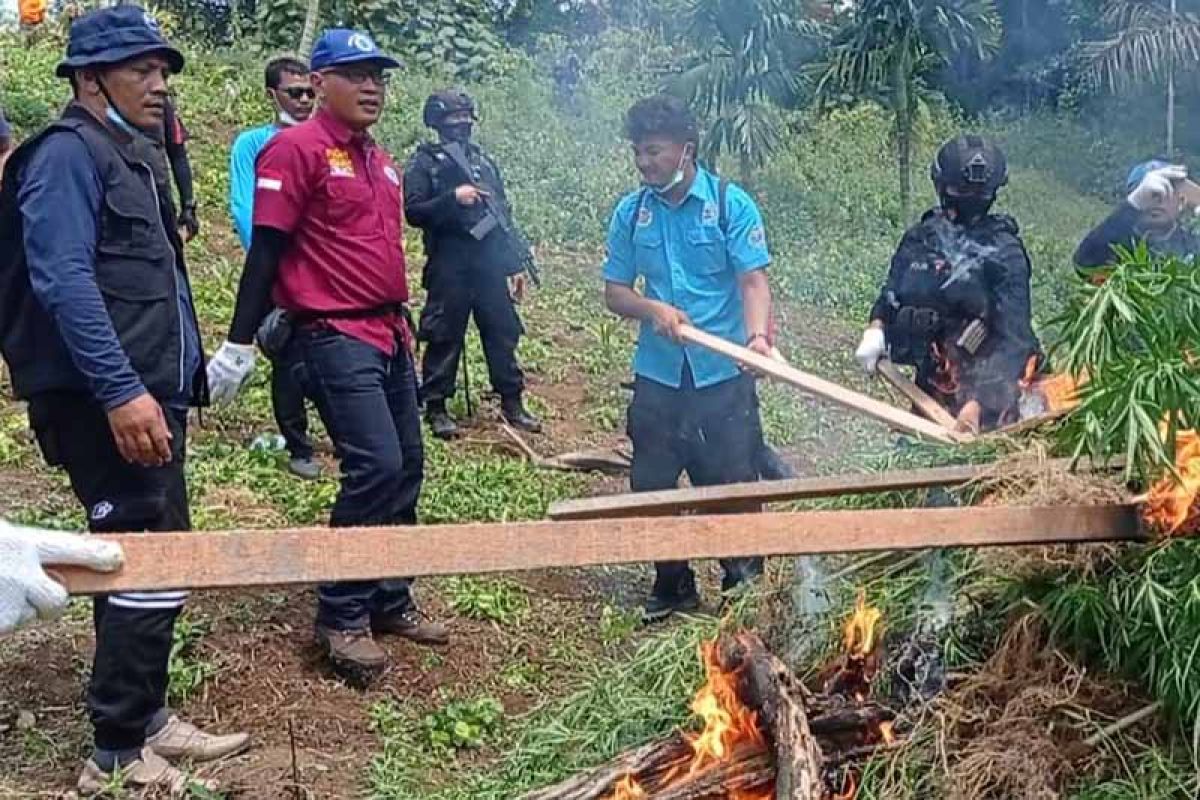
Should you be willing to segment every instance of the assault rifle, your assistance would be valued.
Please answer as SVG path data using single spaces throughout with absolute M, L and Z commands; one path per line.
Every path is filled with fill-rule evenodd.
M 509 217 L 507 212 L 497 200 L 493 187 L 485 185 L 481 187 L 487 193 L 480 196 L 486 213 L 468 231 L 474 240 L 481 241 L 499 227 L 506 248 L 512 256 L 511 264 L 517 266 L 511 275 L 521 271 L 527 271 L 535 287 L 541 287 L 541 277 L 528 242 Z M 441 148 L 461 170 L 469 181 L 475 183 L 475 171 L 472 167 L 462 144 L 458 142 L 446 142 Z

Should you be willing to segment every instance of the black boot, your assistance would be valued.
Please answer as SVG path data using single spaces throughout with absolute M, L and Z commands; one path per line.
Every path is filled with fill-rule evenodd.
M 446 409 L 445 404 L 432 402 L 427 405 L 426 420 L 430 427 L 432 433 L 436 438 L 447 440 L 454 438 L 460 432 L 457 425 Z
M 522 398 L 518 396 L 502 398 L 501 405 L 502 414 L 509 424 L 521 430 L 532 433 L 540 433 L 542 429 L 542 424 L 540 420 L 528 412 L 523 405 Z

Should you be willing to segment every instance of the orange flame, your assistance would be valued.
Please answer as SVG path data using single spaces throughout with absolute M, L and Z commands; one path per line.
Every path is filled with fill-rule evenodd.
M 960 385 L 958 365 L 949 357 L 941 344 L 935 342 L 931 347 L 935 365 L 935 372 L 931 382 L 942 394 L 953 395 L 957 393 Z
M 879 636 L 882 632 L 881 620 L 882 611 L 866 604 L 865 591 L 860 590 L 856 602 L 854 611 L 845 624 L 843 631 L 843 645 L 847 654 L 855 658 L 864 659 L 873 653 L 876 648 Z
M 1038 376 L 1037 371 L 1039 357 L 1035 355 L 1029 358 L 1023 375 L 1019 382 L 1019 386 L 1022 392 L 1037 395 L 1044 403 L 1046 412 L 1050 413 L 1072 409 L 1079 404 L 1078 392 L 1080 387 L 1087 377 L 1083 375 L 1078 383 L 1071 374 L 1063 373 Z
M 744 705 L 737 693 L 736 674 L 722 670 L 717 660 L 715 642 L 706 642 L 701 647 L 701 655 L 706 671 L 706 680 L 692 701 L 691 710 L 704 721 L 704 729 L 698 734 L 689 735 L 689 741 L 693 750 L 693 758 L 687 769 L 693 775 L 709 763 L 727 759 L 738 742 L 748 741 L 765 747 L 765 741 L 757 723 L 756 714 Z
M 894 726 L 892 722 L 888 721 L 883 721 L 879 723 L 879 733 L 885 745 L 893 745 L 896 741 L 896 737 L 894 731 Z
M 612 800 L 647 800 L 648 796 L 645 791 L 631 775 L 626 775 L 621 781 L 614 786 L 614 794 L 611 796 Z
M 1149 491 L 1143 510 L 1143 517 L 1148 524 L 1171 535 L 1189 532 L 1197 527 L 1196 514 L 1193 510 L 1200 492 L 1200 437 L 1195 430 L 1185 430 L 1178 433 L 1176 439 L 1176 475 L 1168 473 L 1156 482 Z

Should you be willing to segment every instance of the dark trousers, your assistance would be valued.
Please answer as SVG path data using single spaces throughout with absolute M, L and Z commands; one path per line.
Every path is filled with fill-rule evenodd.
M 286 448 L 291 458 L 306 460 L 313 457 L 313 448 L 308 435 L 308 420 L 303 389 L 295 378 L 286 352 L 283 356 L 272 360 L 271 397 L 274 416 L 279 430 L 285 441 Z
M 75 494 L 88 514 L 90 531 L 99 532 L 171 531 L 191 529 L 184 469 L 187 409 L 163 408 L 172 437 L 172 460 L 166 466 L 149 468 L 128 464 L 118 451 L 105 412 L 90 396 L 72 391 L 37 395 L 29 402 L 29 418 L 47 463 L 65 468 Z M 115 750 L 141 748 L 147 727 L 156 712 L 165 706 L 168 683 L 168 663 L 175 622 L 187 595 L 181 592 L 135 592 L 98 597 L 93 601 L 96 647 L 87 700 L 97 748 Z
M 424 457 L 414 371 L 410 351 L 398 341 L 396 353 L 390 357 L 377 348 L 322 326 L 299 331 L 296 335 L 299 359 L 297 365 L 301 385 L 314 401 L 342 465 L 340 489 L 331 513 L 330 523 L 333 527 L 415 524 L 417 504 L 423 479 Z M 367 628 L 371 616 L 399 614 L 412 606 L 409 578 L 319 585 L 318 624 L 340 630 Z
M 763 442 L 754 378 L 746 373 L 712 386 L 696 389 L 689 366 L 685 365 L 681 388 L 673 388 L 638 375 L 627 417 L 627 431 L 633 446 L 630 487 L 633 492 L 675 489 L 681 474 L 686 472 L 692 485 L 703 486 L 758 480 Z M 654 594 L 665 597 L 685 594 L 694 589 L 694 576 L 686 561 L 657 562 Z M 721 563 L 729 582 L 761 572 L 761 558 L 722 559 Z
M 455 394 L 457 373 L 464 348 L 468 323 L 472 315 L 478 328 L 493 390 L 503 398 L 518 398 L 524 390 L 524 377 L 515 355 L 523 328 L 508 292 L 507 277 L 498 269 L 455 269 L 448 265 L 439 265 L 427 271 L 428 299 L 420 317 L 419 338 L 426 344 L 422 364 L 421 399 L 427 404 L 445 403 Z

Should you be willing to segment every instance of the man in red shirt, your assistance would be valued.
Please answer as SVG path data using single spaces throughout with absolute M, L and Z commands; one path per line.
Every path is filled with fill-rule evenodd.
M 257 159 L 252 238 L 228 338 L 211 361 L 208 374 L 214 402 L 230 401 L 254 367 L 254 333 L 273 303 L 284 312 L 291 336 L 274 337 L 280 368 L 290 369 L 315 402 L 341 461 L 341 487 L 329 520 L 332 526 L 414 524 L 423 474 L 423 450 L 411 345 L 404 306 L 408 298 L 403 247 L 401 177 L 392 159 L 366 132 L 381 117 L 387 81 L 386 69 L 398 67 L 398 62 L 380 52 L 368 35 L 348 29 L 329 29 L 318 40 L 311 57 L 312 80 L 322 107 L 309 121 L 279 132 Z M 320 585 L 316 635 L 339 675 L 363 684 L 386 666 L 386 656 L 372 634 L 395 634 L 423 644 L 446 644 L 446 626 L 426 619 L 412 602 L 409 579 L 400 579 Z

